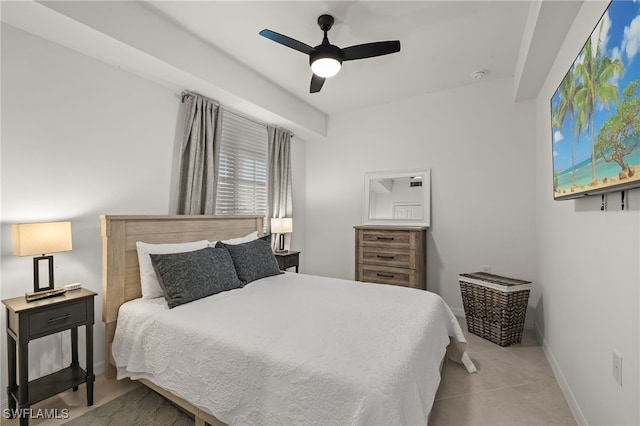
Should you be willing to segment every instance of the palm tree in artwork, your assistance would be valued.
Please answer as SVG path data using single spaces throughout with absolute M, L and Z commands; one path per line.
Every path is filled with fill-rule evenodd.
M 564 125 L 566 119 L 569 118 L 570 122 L 573 122 L 576 110 L 575 95 L 578 87 L 578 80 L 575 68 L 572 68 L 565 76 L 560 85 L 559 90 L 559 102 L 554 112 L 553 123 L 555 127 L 561 129 Z M 572 177 L 572 189 L 576 187 L 575 176 L 574 147 L 572 138 L 570 139 L 571 155 Z
M 595 167 L 596 159 L 594 124 L 594 112 L 599 105 L 609 108 L 609 104 L 618 104 L 618 86 L 610 82 L 613 77 L 622 73 L 623 67 L 620 59 L 612 59 L 602 54 L 600 43 L 602 28 L 601 25 L 595 50 L 590 37 L 587 41 L 581 53 L 582 61 L 576 65 L 576 70 L 583 85 L 575 94 L 575 102 L 584 112 L 589 121 L 588 126 L 590 130 L 592 151 L 591 157 L 592 175 L 591 186 L 596 186 L 597 180 Z
M 576 143 L 579 144 L 580 140 L 580 135 L 584 129 L 586 129 L 588 125 L 587 120 L 587 111 L 584 106 L 577 102 L 576 107 L 574 121 L 574 126 L 573 131 L 576 136 Z M 576 88 L 576 93 L 582 89 L 583 85 L 581 82 Z M 577 71 L 576 73 L 576 79 L 577 77 Z

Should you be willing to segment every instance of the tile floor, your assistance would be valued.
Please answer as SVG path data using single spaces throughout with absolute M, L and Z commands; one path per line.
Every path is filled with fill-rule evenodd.
M 464 318 L 459 318 L 468 342 L 468 352 L 479 371 L 475 374 L 468 374 L 463 366 L 450 361 L 445 364 L 442 380 L 431 415 L 430 426 L 451 425 L 506 425 L 510 426 L 529 425 L 577 425 L 573 417 L 533 331 L 525 330 L 522 343 L 504 348 L 467 332 Z M 84 386 L 77 392 L 68 391 L 37 404 L 33 408 L 68 408 L 70 418 L 78 417 L 90 409 L 99 406 L 140 385 L 136 382 L 109 380 L 100 375 L 95 382 L 94 407 L 86 407 Z M 52 420 L 34 419 L 29 423 L 34 426 L 55 426 L 63 424 L 68 420 Z M 19 421 L 2 419 L 2 426 L 17 426 Z
M 478 373 L 468 374 L 463 366 L 449 361 L 443 369 L 442 379 L 431 414 L 430 426 L 451 425 L 489 425 L 494 426 L 537 425 L 577 425 L 544 354 L 541 346 L 532 330 L 524 330 L 522 343 L 504 348 L 468 332 L 464 318 L 458 318 L 466 338 L 468 353 L 478 369 Z

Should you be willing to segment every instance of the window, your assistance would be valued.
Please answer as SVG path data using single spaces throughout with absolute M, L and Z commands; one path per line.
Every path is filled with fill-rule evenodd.
M 226 215 L 259 215 L 265 217 L 264 223 L 266 227 L 268 182 L 267 154 L 268 140 L 267 130 L 265 126 L 223 109 L 222 125 L 219 160 L 218 177 L 215 214 Z

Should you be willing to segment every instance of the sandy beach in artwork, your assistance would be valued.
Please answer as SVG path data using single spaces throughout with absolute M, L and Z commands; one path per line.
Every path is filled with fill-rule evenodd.
M 596 191 L 604 188 L 614 186 L 620 184 L 624 184 L 637 181 L 640 187 L 640 164 L 629 165 L 634 171 L 634 175 L 630 178 L 620 179 L 619 174 L 611 176 L 606 176 L 602 179 L 598 179 L 597 185 L 593 186 L 589 185 L 577 185 L 572 192 L 570 188 L 566 187 L 554 192 L 555 197 L 561 197 L 573 194 L 592 191 Z

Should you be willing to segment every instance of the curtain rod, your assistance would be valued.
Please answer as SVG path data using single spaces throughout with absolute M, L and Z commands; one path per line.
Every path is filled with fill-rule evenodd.
M 217 100 L 207 97 L 196 92 L 189 91 L 184 89 L 181 93 L 181 102 L 184 103 L 187 96 L 198 96 L 206 100 L 213 102 L 216 106 L 220 106 L 220 104 Z
M 288 132 L 292 138 L 296 135 L 293 132 L 285 128 L 279 126 L 275 126 L 262 122 L 230 108 L 224 107 L 224 109 L 234 114 L 244 118 L 256 124 L 262 125 L 266 127 L 274 127 L 279 128 Z M 221 106 L 220 102 L 214 99 L 207 97 L 195 92 L 185 90 L 181 92 L 181 102 L 184 103 L 186 96 L 198 96 L 213 103 L 217 106 Z

